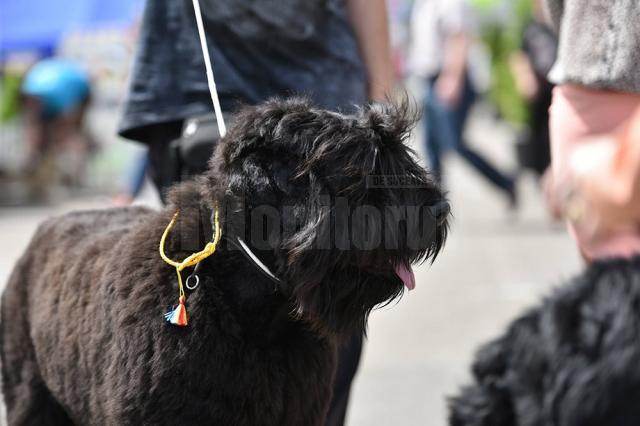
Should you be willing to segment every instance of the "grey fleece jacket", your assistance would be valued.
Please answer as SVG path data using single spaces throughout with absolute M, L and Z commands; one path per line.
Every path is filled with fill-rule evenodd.
M 550 80 L 556 84 L 574 83 L 593 88 L 636 93 L 640 94 L 640 0 L 544 0 L 548 17 L 553 26 L 559 34 L 559 45 L 558 58 L 549 75 Z

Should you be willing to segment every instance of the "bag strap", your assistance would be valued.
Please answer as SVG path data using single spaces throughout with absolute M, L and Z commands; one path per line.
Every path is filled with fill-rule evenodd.
M 209 53 L 202 19 L 202 15 L 200 7 L 199 0 L 192 0 L 198 30 L 199 38 L 204 59 L 206 71 L 207 80 L 210 93 L 213 104 L 219 132 L 221 139 L 226 135 L 226 127 L 221 108 L 213 71 L 211 60 Z

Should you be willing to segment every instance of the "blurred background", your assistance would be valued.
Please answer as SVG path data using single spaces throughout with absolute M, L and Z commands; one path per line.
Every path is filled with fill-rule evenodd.
M 110 194 L 118 191 L 123 181 L 123 175 L 135 158 L 143 154 L 140 146 L 117 139 L 115 129 L 120 105 L 127 88 L 127 79 L 135 47 L 138 24 L 143 7 L 143 1 L 120 0 L 111 2 L 76 0 L 63 4 L 43 1 L 12 2 L 3 0 L 0 12 L 0 71 L 2 100 L 0 106 L 0 206 L 21 206 L 39 204 L 53 205 L 78 197 Z M 86 72 L 86 83 L 89 88 L 87 107 L 78 123 L 63 123 L 62 129 L 53 129 L 50 146 L 33 147 L 34 119 L 30 118 L 29 105 L 24 89 L 25 75 L 39 62 L 53 59 L 64 60 Z M 33 150 L 43 151 L 37 156 Z M 83 141 L 74 143 L 79 136 Z
M 347 424 L 445 425 L 446 419 L 446 398 L 468 379 L 468 365 L 477 345 L 496 335 L 509 320 L 536 301 L 556 283 L 580 270 L 581 260 L 563 226 L 553 221 L 545 206 L 541 181 L 549 160 L 548 135 L 545 126 L 551 87 L 543 78 L 553 61 L 555 40 L 540 23 L 538 6 L 530 0 L 467 0 L 474 17 L 472 42 L 465 55 L 470 79 L 476 93 L 463 133 L 466 145 L 514 182 L 506 197 L 478 174 L 466 156 L 443 155 L 444 183 L 451 197 L 454 218 L 448 244 L 433 266 L 423 265 L 417 268 L 417 288 L 394 305 L 375 312 L 371 319 L 363 359 L 353 390 Z M 160 207 L 158 194 L 145 176 L 145 146 L 118 138 L 116 128 L 134 55 L 144 0 L 67 0 L 63 3 L 42 0 L 0 1 L 0 236 L 0 289 L 39 222 L 49 216 L 76 209 L 97 208 L 133 203 Z M 421 50 L 414 37 L 424 23 L 414 0 L 388 0 L 394 71 L 399 85 L 419 107 L 428 95 L 423 76 L 417 75 L 411 59 Z M 62 72 L 69 78 L 67 94 L 77 91 L 79 107 L 62 121 L 42 120 L 47 108 L 37 100 L 38 72 L 49 73 L 43 64 Z M 419 125 L 411 141 L 425 165 L 429 166 L 425 127 Z

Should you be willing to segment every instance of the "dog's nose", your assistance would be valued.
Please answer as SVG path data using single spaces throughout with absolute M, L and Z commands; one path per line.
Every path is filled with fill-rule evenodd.
M 446 221 L 449 215 L 451 210 L 449 202 L 445 200 L 443 200 L 438 202 L 438 203 L 434 205 L 429 207 L 429 210 L 433 217 L 435 218 L 437 226 L 443 225 Z

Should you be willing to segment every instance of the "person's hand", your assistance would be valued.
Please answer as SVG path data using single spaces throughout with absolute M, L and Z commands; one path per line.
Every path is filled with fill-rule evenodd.
M 511 55 L 510 62 L 511 71 L 515 81 L 516 87 L 519 93 L 529 101 L 533 101 L 539 94 L 540 88 L 537 78 L 530 61 L 526 54 L 522 52 L 517 52 Z
M 613 135 L 604 135 L 590 140 L 581 147 L 577 149 L 572 158 L 570 167 L 572 172 L 573 180 L 577 193 L 582 199 L 585 206 L 585 211 L 583 221 L 590 222 L 590 226 L 595 234 L 606 234 L 614 231 L 618 228 L 640 225 L 640 193 L 633 189 L 636 185 L 629 176 L 617 169 L 616 157 L 620 146 L 620 141 Z
M 535 78 L 520 78 L 516 80 L 518 90 L 527 100 L 531 102 L 538 96 L 540 88 L 538 83 Z
M 640 142 L 640 112 L 621 130 L 614 133 L 594 137 L 582 142 L 572 155 L 570 164 L 571 180 L 577 197 L 582 205 L 582 211 L 575 220 L 581 227 L 588 230 L 595 238 L 604 237 L 621 229 L 640 228 L 640 151 L 637 147 Z
M 457 76 L 444 73 L 437 79 L 435 86 L 436 93 L 439 99 L 448 107 L 455 107 L 459 102 L 461 97 L 463 81 Z

